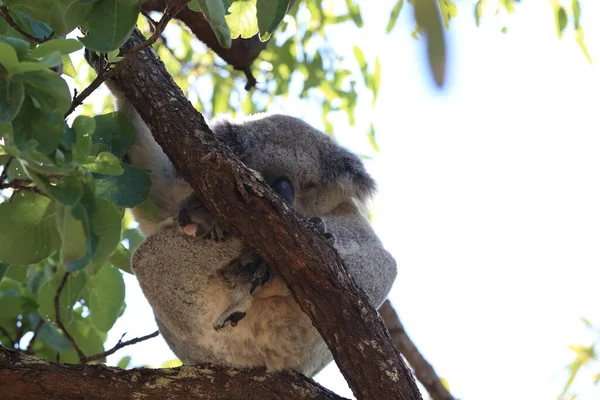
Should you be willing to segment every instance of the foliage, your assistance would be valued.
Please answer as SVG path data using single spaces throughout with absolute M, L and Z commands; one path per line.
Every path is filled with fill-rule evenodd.
M 112 68 L 122 60 L 117 50 L 128 39 L 136 24 L 150 36 L 153 24 L 140 14 L 139 0 L 0 0 L 0 180 L 0 344 L 27 349 L 35 355 L 63 362 L 79 362 L 79 356 L 56 321 L 55 300 L 61 322 L 86 356 L 103 352 L 106 335 L 125 308 L 125 291 L 122 272 L 130 273 L 129 259 L 142 238 L 126 208 L 138 207 L 151 214 L 156 208 L 146 198 L 151 184 L 147 173 L 128 164 L 125 154 L 133 142 L 132 123 L 119 112 L 111 112 L 110 99 L 81 106 L 82 115 L 71 114 L 75 105 L 69 86 L 84 89 L 95 76 L 85 62 L 74 64 L 84 46 L 90 51 L 106 54 Z M 356 123 L 357 92 L 369 93 L 371 105 L 376 102 L 381 83 L 381 63 L 358 46 L 354 46 L 354 61 L 343 60 L 328 41 L 328 30 L 335 25 L 350 24 L 360 29 L 363 25 L 361 10 L 367 3 L 307 0 L 294 2 L 290 8 L 287 0 L 191 0 L 187 7 L 205 15 L 222 46 L 229 47 L 234 39 L 255 36 L 272 41 L 255 64 L 260 70 L 259 86 L 247 93 L 243 77 L 214 54 L 175 21 L 170 24 L 167 36 L 153 45 L 178 84 L 204 114 L 251 114 L 296 99 L 320 111 L 324 130 L 333 135 L 332 119 L 342 114 L 351 126 Z M 444 32 L 458 12 L 453 0 L 409 0 L 416 23 L 414 38 L 425 38 L 432 73 L 440 87 L 444 83 L 445 53 Z M 571 21 L 579 43 L 586 54 L 578 0 L 574 0 L 569 10 L 554 2 L 559 37 Z M 391 33 L 405 4 L 400 0 L 393 7 L 386 30 Z M 476 23 L 492 11 L 490 3 L 480 0 L 475 6 Z M 497 8 L 513 13 L 517 0 L 499 1 Z M 373 125 L 366 133 L 374 151 L 378 151 Z M 58 292 L 66 272 L 68 277 L 59 297 Z M 119 365 L 127 366 L 130 360 L 124 358 Z
M 574 399 L 578 396 L 572 390 L 572 385 L 579 376 L 581 381 L 582 372 L 586 369 L 591 373 L 591 380 L 594 385 L 600 384 L 600 364 L 598 361 L 598 347 L 600 344 L 600 329 L 593 326 L 587 319 L 581 319 L 594 338 L 590 344 L 568 346 L 574 352 L 574 360 L 567 367 L 568 377 L 559 399 Z

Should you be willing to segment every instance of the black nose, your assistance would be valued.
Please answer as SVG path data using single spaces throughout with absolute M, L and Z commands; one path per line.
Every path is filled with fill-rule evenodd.
M 192 222 L 191 221 L 188 210 L 184 207 L 179 210 L 178 215 L 178 224 L 182 227 L 190 224 Z

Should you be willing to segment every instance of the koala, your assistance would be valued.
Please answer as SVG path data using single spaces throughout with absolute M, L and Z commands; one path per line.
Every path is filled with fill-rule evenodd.
M 186 364 L 213 363 L 235 367 L 266 367 L 268 371 L 293 369 L 309 377 L 313 376 L 332 360 L 331 353 L 308 317 L 302 311 L 283 280 L 256 251 L 225 230 L 177 172 L 133 107 L 109 84 L 117 100 L 117 107 L 131 118 L 136 129 L 135 143 L 127 154 L 132 165 L 148 171 L 152 182 L 149 198 L 158 207 L 158 219 L 149 218 L 140 208 L 131 210 L 146 238 L 133 255 L 132 268 L 146 297 L 153 309 L 160 332 L 175 354 Z M 216 138 L 250 168 L 258 172 L 280 197 L 298 212 L 311 221 L 339 252 L 351 277 L 366 293 L 371 304 L 377 308 L 385 300 L 396 277 L 396 262 L 384 248 L 365 216 L 366 204 L 376 190 L 375 182 L 366 171 L 360 158 L 338 145 L 332 138 L 297 118 L 281 115 L 259 114 L 236 119 L 217 117 L 208 122 Z

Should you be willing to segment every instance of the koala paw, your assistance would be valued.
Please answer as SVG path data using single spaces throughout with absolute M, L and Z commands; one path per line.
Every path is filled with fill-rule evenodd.
M 202 237 L 205 239 L 210 239 L 216 241 L 221 241 L 225 240 L 228 234 L 227 234 L 219 224 L 214 224 Z
M 253 273 L 251 283 L 250 294 L 253 295 L 257 288 L 264 286 L 271 278 L 271 269 L 269 265 L 260 257 L 259 261 L 250 269 Z
M 327 231 L 325 222 L 319 217 L 313 217 L 308 220 L 310 221 L 318 232 L 329 242 L 333 245 L 334 243 L 335 245 L 335 237 L 332 233 L 328 232 Z
M 227 311 L 221 315 L 214 321 L 213 327 L 215 331 L 220 331 L 226 326 L 228 322 L 232 327 L 236 327 L 239 322 L 246 316 L 246 313 L 241 311 Z

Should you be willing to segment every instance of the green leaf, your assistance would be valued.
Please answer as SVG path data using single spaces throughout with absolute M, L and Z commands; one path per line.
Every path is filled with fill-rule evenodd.
M 57 179 L 55 178 L 51 179 L 43 175 L 38 174 L 28 169 L 25 163 L 24 169 L 28 176 L 35 184 L 39 188 L 53 199 L 65 205 L 74 205 L 79 201 L 83 194 L 83 187 L 79 177 L 74 174 L 65 175 Z
M 75 51 L 79 50 L 84 47 L 79 41 L 72 39 L 53 39 L 40 44 L 30 53 L 31 57 L 38 58 L 44 57 L 52 52 L 57 51 L 62 55 L 68 54 Z
M 403 6 L 404 2 L 404 0 L 398 0 L 392 9 L 388 23 L 386 27 L 386 33 L 390 33 L 395 26 L 401 10 Z
M 125 114 L 118 112 L 111 113 L 95 116 L 96 128 L 92 137 L 93 143 L 100 143 L 105 145 L 108 151 L 120 158 L 125 155 L 127 151 L 134 143 L 134 128 L 133 124 Z
M 6 277 L 0 281 L 0 326 L 7 327 L 16 325 L 17 319 L 21 313 L 25 300 L 22 294 L 22 284 L 19 282 Z
M 76 78 L 77 72 L 74 67 L 72 62 L 70 56 L 66 54 L 62 54 L 61 61 L 63 65 L 63 69 L 62 74 L 72 78 Z
M 562 6 L 558 5 L 555 8 L 555 22 L 557 31 L 557 35 L 559 39 L 563 37 L 562 36 L 563 32 L 567 25 L 568 19 L 568 17 L 566 11 Z
M 70 342 L 51 324 L 45 322 L 40 327 L 38 335 L 38 339 L 44 342 L 50 348 L 55 351 L 68 351 L 73 348 Z M 29 319 L 32 326 L 36 326 L 41 319 L 39 315 L 35 314 L 31 314 Z
M 249 38 L 253 36 L 258 32 L 258 28 L 256 4 L 256 0 L 238 0 L 232 2 L 228 10 L 229 14 L 224 16 L 231 31 L 231 38 L 235 39 L 239 37 L 245 38 Z
M 444 26 L 446 30 L 449 29 L 449 23 L 452 18 L 456 17 L 457 13 L 457 9 L 455 3 L 450 0 L 438 0 L 438 3 L 441 15 L 444 21 Z
M 414 3 L 414 15 L 416 23 L 423 31 L 427 40 L 427 50 L 429 65 L 436 84 L 440 88 L 444 85 L 446 64 L 446 54 L 445 41 L 441 19 L 436 5 L 433 0 L 421 0 Z
M 100 353 L 104 351 L 103 343 L 106 339 L 106 334 L 98 330 L 92 323 L 90 318 L 85 318 L 81 317 L 81 308 L 73 313 L 73 320 L 68 328 L 69 332 L 84 354 L 88 355 L 92 355 Z M 61 363 L 71 363 L 75 364 L 79 363 L 79 358 L 75 351 L 72 350 L 67 352 L 60 352 L 60 359 Z M 103 362 L 103 360 L 98 361 Z
M 182 363 L 179 359 L 172 359 L 174 360 L 169 360 L 162 363 L 161 368 L 172 368 L 179 367 L 183 364 Z
M 30 49 L 30 43 L 25 40 L 13 37 L 0 37 L 0 42 L 7 44 L 13 48 L 16 52 L 18 60 L 21 61 L 27 59 Z
M 381 150 L 380 149 L 376 141 L 375 135 L 375 131 L 373 123 L 372 125 L 371 123 L 369 131 L 367 134 L 367 136 L 369 140 L 369 142 L 374 151 L 378 152 Z
M 27 274 L 27 268 L 26 266 L 18 265 L 12 265 L 8 270 L 6 274 L 7 277 L 17 281 L 21 282 L 25 281 Z
M 230 48 L 232 41 L 232 32 L 231 32 L 227 21 L 225 15 L 227 11 L 222 0 L 198 0 L 198 4 L 208 22 L 215 34 L 221 46 L 225 48 Z
M 257 16 L 257 23 L 260 34 L 260 39 L 264 41 L 268 40 L 272 33 L 277 29 L 287 12 L 289 3 L 289 0 L 256 0 Z
M 13 121 L 18 114 L 25 98 L 25 93 L 23 83 L 3 78 L 0 78 L 0 124 L 5 124 Z
M 131 166 L 127 164 L 122 164 L 124 172 L 120 175 L 116 176 L 96 176 L 96 196 L 103 198 L 118 206 L 131 208 L 144 202 L 148 195 L 152 183 L 147 173 L 140 169 Z
M 47 23 L 53 29 L 55 36 L 63 36 L 70 32 L 85 21 L 92 9 L 91 5 L 84 4 L 78 0 L 5 0 L 5 4 L 13 11 L 19 11 L 29 16 L 35 20 Z
M 590 64 L 592 64 L 592 59 L 591 54 L 590 54 L 584 41 L 584 36 L 583 29 L 580 27 L 576 32 L 576 41 L 580 47 L 580 48 L 584 54 Z
M 83 271 L 78 271 L 70 274 L 61 292 L 59 299 L 59 310 L 61 321 L 68 326 L 71 322 L 73 318 L 73 307 L 77 301 L 81 298 L 82 291 L 87 281 L 87 274 Z M 55 322 L 56 316 L 54 302 L 57 291 L 63 279 L 64 273 L 57 273 L 54 277 L 43 284 L 39 289 L 37 296 L 37 301 L 39 305 L 38 311 L 39 315 L 47 321 Z
M 131 267 L 131 252 L 123 246 L 120 242 L 114 253 L 108 258 L 108 262 L 113 265 L 125 272 L 130 273 L 128 274 L 133 274 Z
M 55 222 L 56 212 L 55 203 L 49 199 L 31 192 L 23 191 L 13 195 L 11 202 L 0 203 L 0 261 L 15 264 L 29 264 L 39 262 L 59 249 L 60 241 Z
M 122 358 L 121 359 L 117 364 L 117 367 L 122 369 L 126 369 L 128 365 L 129 365 L 131 361 L 131 357 L 130 356 L 126 356 Z
M 135 229 L 129 229 L 124 232 L 123 238 L 124 237 L 128 242 L 128 248 L 131 253 L 133 253 L 138 246 L 143 242 L 145 238 L 144 237 L 140 232 L 139 230 Z
M 28 15 L 19 11 L 15 11 L 11 9 L 8 13 L 22 30 L 39 39 L 44 39 L 48 38 L 52 34 L 52 30 L 47 24 L 37 21 L 33 19 Z M 29 42 L 29 38 L 22 37 L 19 32 L 17 37 L 21 37 Z
M 580 26 L 581 8 L 578 0 L 572 0 L 572 10 L 575 30 L 579 30 Z
M 88 256 L 86 261 L 80 261 L 85 265 L 91 257 L 91 253 L 89 250 L 86 229 L 82 221 L 76 218 L 77 211 L 73 214 L 73 207 L 60 205 L 57 208 L 57 227 L 60 234 L 62 243 L 60 252 L 61 262 L 67 266 L 73 261 L 82 259 Z M 80 204 L 75 207 L 82 207 Z
M 88 294 L 86 303 L 90 311 L 92 322 L 101 332 L 108 332 L 121 314 L 125 298 L 125 286 L 122 275 L 117 268 L 107 265 L 103 265 L 95 275 L 89 277 L 88 283 L 86 289 Z
M 96 199 L 97 203 L 96 209 L 92 217 L 92 231 L 98 238 L 98 244 L 88 268 L 89 272 L 93 274 L 104 264 L 117 247 L 120 241 L 122 215 L 121 211 L 108 201 L 103 199 Z
M 9 268 L 9 264 L 4 263 L 0 263 L 0 281 L 3 279 L 7 272 Z
M 113 154 L 108 152 L 100 152 L 95 158 L 93 157 L 88 158 L 88 161 L 82 164 L 82 165 L 90 171 L 100 174 L 107 175 L 121 175 L 124 171 L 121 165 L 119 158 Z
M 77 220 L 80 224 L 68 221 L 64 222 L 58 219 L 58 224 L 66 224 L 65 229 L 59 230 L 68 236 L 76 234 L 81 231 L 81 238 L 85 238 L 85 255 L 80 258 L 63 259 L 69 271 L 75 271 L 86 267 L 89 263 L 97 249 L 99 241 L 97 234 L 93 230 L 93 224 L 92 217 L 97 208 L 97 203 L 92 189 L 89 184 L 83 187 L 83 195 L 79 203 L 73 207 L 69 207 L 64 210 L 66 212 L 61 216 L 68 219 L 71 216 Z M 68 250 L 73 254 L 80 254 L 83 252 L 73 249 Z
M 83 44 L 90 50 L 98 52 L 109 52 L 122 46 L 130 36 L 135 27 L 140 8 L 139 3 L 135 0 L 103 0 L 93 4 L 92 13 L 88 19 L 86 25 L 88 32 L 86 36 L 80 39 Z
M 0 63 L 8 72 L 12 72 L 16 69 L 19 62 L 16 50 L 10 45 L 4 42 L 0 42 Z
M 349 14 L 352 19 L 357 27 L 360 28 L 363 26 L 362 15 L 361 17 L 360 7 L 353 2 L 353 0 L 346 0 L 346 5 L 348 9 Z
M 381 66 L 380 62 L 379 57 L 375 57 L 375 64 L 374 71 L 372 77 L 372 81 L 373 101 L 373 105 L 375 104 L 379 91 L 380 87 L 381 77 Z
M 26 94 L 34 98 L 41 107 L 46 107 L 62 116 L 69 108 L 71 104 L 71 93 L 67 84 L 59 75 L 52 71 L 46 69 L 39 71 L 16 75 L 14 79 L 24 83 Z
M 90 153 L 92 146 L 92 135 L 96 127 L 96 120 L 93 118 L 79 115 L 73 122 L 72 127 L 74 129 L 76 138 L 74 147 L 72 148 L 73 160 L 79 163 L 81 163 L 85 161 Z

